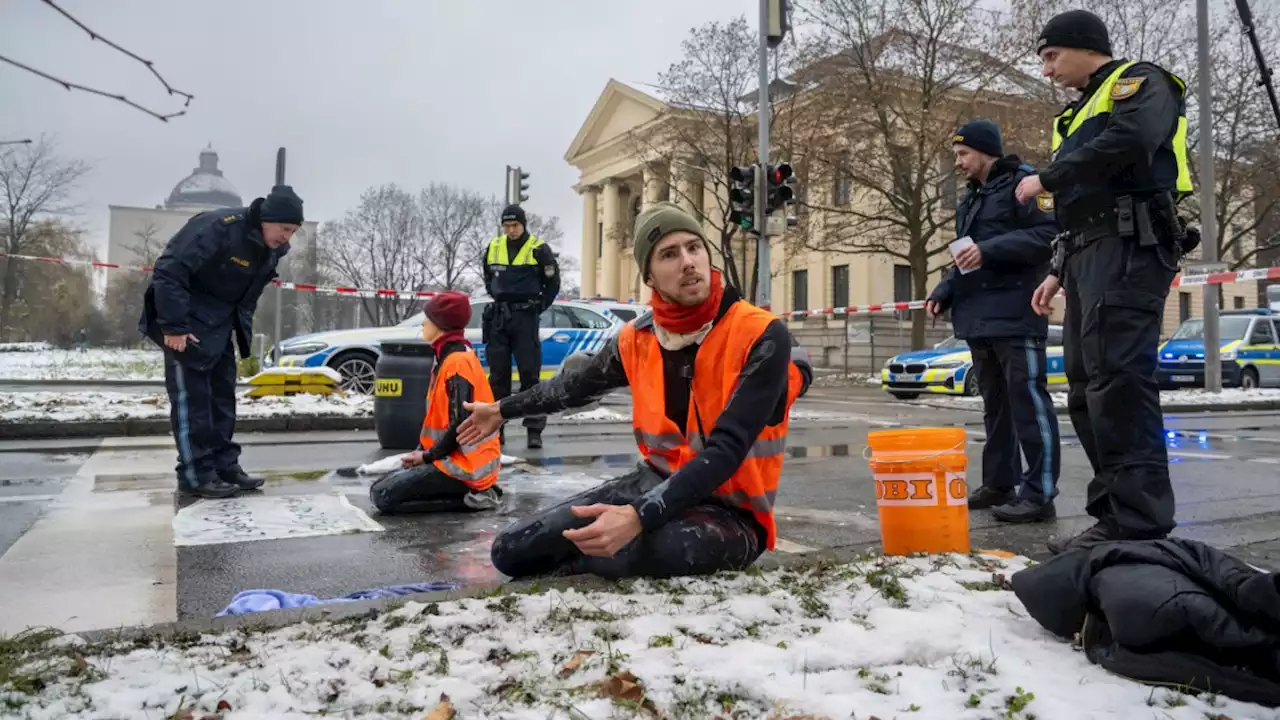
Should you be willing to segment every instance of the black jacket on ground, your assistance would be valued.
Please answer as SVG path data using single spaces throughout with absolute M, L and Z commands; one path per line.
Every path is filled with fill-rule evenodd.
M 780 423 L 786 418 L 786 394 L 790 364 L 795 363 L 801 370 L 806 391 L 813 373 L 803 349 L 795 345 L 783 321 L 773 320 L 750 351 L 732 395 L 713 427 L 703 428 L 706 436 L 704 446 L 693 460 L 633 503 L 646 530 L 651 530 L 708 498 L 739 469 L 757 436 L 768 426 Z M 526 391 L 500 400 L 503 419 L 552 413 L 586 405 L 608 392 L 629 385 L 615 335 L 584 367 L 558 374 Z M 698 345 L 678 351 L 662 350 L 666 415 L 690 437 L 699 430 L 687 427 L 691 370 Z M 726 287 L 717 322 L 733 303 L 742 301 L 734 289 Z M 652 325 L 652 313 L 633 320 L 639 330 Z
M 1047 562 L 1013 574 L 1013 590 L 1029 612 L 1045 628 L 1067 640 L 1079 633 L 1088 659 L 1111 672 L 1143 683 L 1180 685 L 1272 707 L 1280 707 L 1280 574 L 1261 572 L 1233 557 L 1197 541 L 1172 538 L 1163 540 L 1111 542 L 1070 551 Z
M 208 370 L 216 364 L 234 337 L 242 357 L 249 357 L 253 328 L 253 315 L 262 292 L 277 275 L 276 268 L 289 249 L 287 244 L 276 250 L 267 248 L 261 233 L 260 208 L 263 200 L 259 197 L 248 208 L 228 208 L 201 213 L 193 217 L 171 239 L 155 263 L 152 279 L 145 295 L 139 331 L 163 347 L 163 336 L 191 333 L 199 343 L 189 343 L 185 352 L 173 354 L 184 365 L 200 370 Z
M 962 339 L 1047 337 L 1048 319 L 1035 314 L 1030 304 L 1034 291 L 1047 274 L 1052 254 L 1051 242 L 1058 231 L 1052 209 L 1042 209 L 1038 201 L 1024 205 L 1017 202 L 1014 192 L 1019 182 L 1036 171 L 1012 155 L 996 160 L 985 183 L 971 182 L 956 212 L 956 238 L 971 237 L 981 251 L 982 267 L 963 275 L 955 268 L 929 297 L 951 311 L 955 335 Z

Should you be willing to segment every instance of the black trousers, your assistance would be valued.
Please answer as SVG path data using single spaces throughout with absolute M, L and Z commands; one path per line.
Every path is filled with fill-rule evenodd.
M 470 512 L 471 508 L 464 504 L 464 498 L 471 490 L 464 483 L 442 472 L 432 464 L 397 470 L 377 480 L 370 487 L 370 501 L 383 514 L 404 514 L 442 512 Z
M 1059 426 L 1047 388 L 1045 339 L 1029 338 L 978 339 L 969 341 L 976 377 L 984 402 L 984 421 L 987 438 L 984 446 L 982 474 L 984 486 L 999 489 L 1017 489 L 1019 496 L 1037 503 L 1044 503 L 1055 498 L 1061 468 Z M 1027 466 L 1023 469 L 1023 456 Z
M 711 502 L 698 505 L 655 530 L 643 533 L 610 559 L 583 556 L 574 544 L 562 536 L 563 531 L 588 526 L 594 519 L 575 517 L 569 508 L 599 503 L 617 505 L 628 504 L 663 481 L 648 465 L 642 464 L 636 470 L 611 480 L 512 525 L 500 533 L 492 545 L 491 558 L 496 570 L 515 578 L 554 574 L 592 574 L 609 578 L 636 577 L 671 577 L 709 574 L 723 570 L 740 570 L 752 564 L 762 552 L 766 543 L 765 532 L 747 511 Z
M 236 391 L 237 371 L 234 345 L 230 341 L 217 363 L 205 372 L 182 364 L 174 351 L 165 349 L 165 382 L 170 402 L 171 427 L 178 450 L 177 474 L 180 488 L 190 489 L 216 480 L 218 474 L 239 469 L 240 446 L 233 441 L 236 418 Z
M 490 383 L 496 401 L 509 396 L 512 390 L 512 361 L 513 355 L 519 372 L 521 392 L 539 383 L 542 363 L 542 348 L 539 330 L 540 314 L 536 307 L 531 306 L 526 309 L 516 309 L 504 303 L 493 303 L 491 315 L 486 315 L 484 332 Z M 546 416 L 530 416 L 524 418 L 523 425 L 527 428 L 540 431 L 546 427 Z
M 1167 251 L 1110 235 L 1094 241 L 1070 254 L 1066 266 L 1065 369 L 1069 384 L 1068 402 L 1071 420 L 1095 473 L 1087 492 L 1087 512 L 1126 538 L 1139 539 L 1164 536 L 1175 527 L 1175 502 L 1170 480 L 1159 392 L 1155 374 L 1163 308 L 1175 271 L 1167 267 Z

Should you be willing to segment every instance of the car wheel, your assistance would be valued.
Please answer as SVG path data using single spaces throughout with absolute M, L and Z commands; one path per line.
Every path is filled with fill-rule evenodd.
M 1256 370 L 1252 368 L 1245 368 L 1241 374 L 1240 385 L 1241 389 L 1248 390 L 1256 389 L 1260 387 L 1260 383 L 1258 374 Z
M 376 381 L 376 366 L 377 358 L 373 354 L 363 351 L 350 351 L 339 355 L 329 364 L 342 376 L 341 387 L 345 392 L 368 395 L 374 392 Z
M 970 371 L 966 375 L 963 391 L 965 396 L 980 396 L 980 391 L 975 374 L 970 367 Z
M 920 393 L 914 392 L 890 392 L 891 395 L 896 398 L 902 400 L 912 400 L 917 399 L 920 395 Z

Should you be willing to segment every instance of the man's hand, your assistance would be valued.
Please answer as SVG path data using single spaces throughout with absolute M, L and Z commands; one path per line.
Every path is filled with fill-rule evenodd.
M 188 333 L 177 335 L 164 335 L 164 345 L 169 349 L 176 352 L 185 352 L 188 342 L 199 344 L 199 340 L 193 334 Z
M 563 531 L 563 536 L 573 542 L 584 555 L 595 557 L 612 557 L 641 533 L 643 528 L 636 510 L 630 505 L 616 506 L 618 505 L 595 504 L 587 506 L 577 506 L 570 508 L 574 515 L 581 518 L 596 518 L 594 522 L 583 528 Z
M 976 243 L 965 248 L 955 256 L 955 262 L 959 268 L 966 271 L 973 270 L 980 268 L 982 264 L 982 256 L 978 245 Z
M 937 319 L 944 311 L 941 301 L 930 299 L 925 302 L 927 303 L 925 307 L 932 320 L 932 325 L 936 327 Z
M 402 459 L 402 467 L 408 468 L 421 466 L 425 464 L 425 453 L 422 451 L 416 451 L 405 455 Z
M 1051 302 L 1061 289 L 1061 284 L 1057 276 L 1049 275 L 1035 291 L 1032 300 L 1032 306 L 1037 315 L 1042 316 L 1047 316 L 1052 312 Z
M 485 438 L 497 432 L 501 426 L 502 420 L 499 403 L 481 403 L 463 402 L 463 408 L 472 414 L 460 424 L 457 435 L 458 445 L 473 445 Z
M 1021 180 L 1016 188 L 1015 195 L 1018 202 L 1025 205 L 1035 197 L 1046 191 L 1037 175 L 1028 175 Z

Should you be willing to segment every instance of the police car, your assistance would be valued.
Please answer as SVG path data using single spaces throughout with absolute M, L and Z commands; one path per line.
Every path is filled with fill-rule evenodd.
M 355 393 L 372 394 L 376 377 L 375 370 L 382 342 L 420 338 L 424 314 L 420 312 L 394 326 L 322 332 L 293 337 L 281 342 L 279 367 L 330 367 L 342 375 L 342 389 Z M 557 301 L 539 317 L 542 344 L 542 379 L 551 377 L 568 356 L 576 352 L 597 350 L 629 320 L 648 307 L 627 303 L 580 301 Z M 492 301 L 486 297 L 472 300 L 472 316 L 464 334 L 473 345 L 482 364 L 488 368 L 481 326 L 483 310 Z M 271 366 L 272 353 L 268 353 L 267 367 Z M 519 377 L 513 368 L 513 379 Z
M 971 354 L 965 341 L 951 336 L 930 349 L 908 352 L 890 358 L 881 372 L 881 388 L 896 398 L 904 400 L 916 399 L 923 393 L 977 396 L 979 392 L 976 375 L 972 371 L 973 366 Z M 1048 332 L 1047 363 L 1046 374 L 1049 386 L 1066 384 L 1063 360 L 1063 331 L 1061 326 L 1051 325 Z
M 1280 318 L 1272 309 L 1222 310 L 1219 320 L 1220 354 L 1223 386 L 1249 389 L 1263 387 L 1280 387 L 1280 329 L 1277 325 Z M 1171 337 L 1159 347 L 1157 381 L 1165 389 L 1204 386 L 1204 321 L 1198 317 L 1186 320 Z

